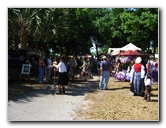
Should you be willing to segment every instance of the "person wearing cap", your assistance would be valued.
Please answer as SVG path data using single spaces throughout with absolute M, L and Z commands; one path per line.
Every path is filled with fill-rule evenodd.
M 53 65 L 59 70 L 57 83 L 59 92 L 61 94 L 65 94 L 65 85 L 67 85 L 69 81 L 68 82 L 67 70 L 66 66 L 64 62 L 64 58 L 62 57 L 60 57 L 60 61 L 58 65 Z
M 131 86 L 130 90 L 135 94 L 133 95 L 139 95 L 143 96 L 144 94 L 145 87 L 144 85 L 145 69 L 145 68 L 141 62 L 142 61 L 141 57 L 137 57 L 135 61 L 135 63 L 132 67 L 130 74 L 131 79 L 130 80 Z
M 111 63 L 108 61 L 107 60 L 106 56 L 104 56 L 102 57 L 103 61 L 101 62 L 100 71 L 100 78 L 99 87 L 102 91 L 102 89 L 107 90 L 107 87 L 110 75 L 110 71 Z M 103 85 L 103 81 L 105 80 L 105 82 Z

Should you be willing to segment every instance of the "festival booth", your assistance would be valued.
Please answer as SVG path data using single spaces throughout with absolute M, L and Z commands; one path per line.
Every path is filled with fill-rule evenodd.
M 141 54 L 136 51 L 128 50 L 119 54 L 119 57 L 123 66 L 123 70 L 118 73 L 114 74 L 116 75 L 114 76 L 116 81 L 130 81 L 129 69 L 128 65 L 129 66 L 131 61 L 134 60 L 135 60 L 136 57 L 141 56 L 139 55 Z
M 127 68 L 129 64 L 132 61 L 130 60 L 134 60 L 137 56 L 141 56 L 140 55 L 141 48 L 138 47 L 131 43 L 128 44 L 121 48 L 109 48 L 108 50 L 108 54 L 113 55 L 111 56 L 116 56 L 115 62 L 116 61 L 117 61 L 119 58 L 121 62 L 124 67 L 122 68 L 124 68 L 121 72 L 117 73 L 116 72 L 114 76 L 116 81 L 129 81 L 130 77 L 129 78 L 129 73 L 127 72 Z M 114 70 L 113 72 L 115 72 Z
M 130 53 L 131 52 L 133 51 L 135 55 L 135 52 L 138 52 L 141 51 L 141 48 L 138 47 L 135 45 L 134 44 L 130 43 L 121 48 L 110 48 L 108 49 L 108 54 L 110 54 L 110 55 L 115 56 L 115 55 L 119 55 L 120 53 L 123 53 L 124 51 L 128 51 L 127 54 L 132 54 Z M 130 51 L 129 51 L 130 50 Z M 129 53 L 128 52 L 129 52 Z M 125 54 L 126 54 L 126 53 Z

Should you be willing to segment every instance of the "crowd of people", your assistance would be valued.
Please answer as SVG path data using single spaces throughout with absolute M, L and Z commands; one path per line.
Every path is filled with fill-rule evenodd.
M 96 75 L 97 71 L 97 60 L 91 56 L 87 56 L 76 58 L 72 56 L 62 56 L 60 57 L 56 56 L 54 57 L 49 55 L 45 58 L 43 57 L 39 58 L 37 68 L 38 66 L 38 83 L 40 84 L 47 83 L 51 83 L 55 77 L 55 76 L 58 77 L 57 82 L 59 93 L 65 93 L 65 90 L 64 85 L 66 85 L 69 83 L 68 81 L 76 79 L 76 78 L 87 82 L 88 78 L 93 78 L 93 74 L 95 73 Z
M 150 99 L 150 95 L 151 87 L 153 82 L 158 82 L 158 63 L 155 59 L 151 59 L 147 60 L 146 64 L 142 64 L 142 58 L 140 57 L 135 58 L 131 60 L 128 64 L 126 68 L 124 68 L 122 63 L 120 59 L 115 59 L 114 57 L 103 55 L 97 59 L 92 56 L 85 56 L 77 58 L 76 58 L 72 56 L 57 57 L 47 56 L 47 58 L 40 58 L 38 61 L 38 83 L 41 84 L 47 82 L 45 83 L 50 83 L 53 79 L 53 77 L 57 76 L 57 81 L 59 93 L 65 93 L 65 85 L 67 85 L 68 84 L 70 80 L 79 79 L 85 81 L 86 81 L 90 78 L 93 78 L 93 74 L 96 74 L 100 76 L 99 89 L 103 90 L 107 90 L 109 88 L 107 88 L 110 76 L 113 76 L 115 79 L 115 81 L 126 81 L 130 82 L 131 88 L 130 86 L 130 91 L 135 95 L 144 96 L 144 97 L 148 102 Z M 45 82 L 44 80 L 45 77 Z
M 133 94 L 135 96 L 143 96 L 146 101 L 150 101 L 150 93 L 152 89 L 152 86 L 153 82 L 158 82 L 158 62 L 153 58 L 154 59 L 149 59 L 145 65 L 142 62 L 142 58 L 140 57 L 138 57 L 130 61 L 130 63 L 126 69 L 123 68 L 120 59 L 117 59 L 117 60 L 114 66 L 111 60 L 105 57 L 104 55 L 100 64 L 100 76 L 99 89 L 104 90 L 102 89 L 107 90 L 108 80 L 109 82 L 109 77 L 113 71 L 113 73 L 115 78 L 115 82 L 117 79 L 130 82 L 130 90 Z

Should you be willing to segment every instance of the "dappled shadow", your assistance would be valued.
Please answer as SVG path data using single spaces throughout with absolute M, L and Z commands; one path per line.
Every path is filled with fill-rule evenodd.
M 158 88 L 152 88 L 153 91 L 158 91 Z
M 33 91 L 33 87 L 25 86 L 21 84 L 17 84 L 19 83 L 12 85 L 13 86 L 9 85 L 8 88 L 8 100 L 15 99 L 17 97 L 25 94 Z
M 98 86 L 98 82 L 91 81 L 89 82 L 85 82 L 81 84 L 83 85 L 79 86 L 76 86 L 78 85 L 74 84 L 70 86 L 66 89 L 66 93 L 64 94 L 69 95 L 76 96 L 85 95 L 85 93 L 90 92 L 88 93 L 92 93 L 96 91 L 97 91 L 98 87 L 97 84 Z
M 158 97 L 158 94 L 155 94 L 151 93 L 151 97 Z
M 25 100 L 29 102 L 32 97 L 40 97 L 42 95 L 63 95 L 61 94 L 56 93 L 57 91 L 57 86 L 55 89 L 52 81 L 49 85 L 48 83 L 44 84 L 34 84 L 36 83 L 35 79 L 33 82 L 31 79 L 31 84 L 30 84 L 26 81 L 18 81 L 14 83 L 8 85 L 8 100 L 16 101 Z M 70 85 L 65 87 L 66 93 L 64 95 L 78 96 L 85 95 L 85 93 L 90 92 L 95 92 L 98 87 L 98 81 L 82 81 L 78 80 L 76 81 L 72 81 Z M 29 84 L 28 85 L 28 86 L 25 85 Z M 41 87 L 38 87 L 39 86 Z
M 53 90 L 48 89 L 50 88 L 37 89 L 33 89 L 32 86 L 30 91 L 28 91 L 24 88 L 25 89 L 21 91 L 23 91 L 23 93 L 19 94 L 18 95 L 16 91 L 15 94 L 14 93 L 12 98 L 11 96 L 9 100 L 16 101 L 21 100 L 19 99 L 23 99 L 27 101 L 31 101 L 29 99 L 33 97 L 39 97 L 39 95 L 48 95 L 53 93 Z M 10 91 L 8 94 L 9 95 L 11 95 Z
M 151 99 L 153 100 L 149 101 L 150 102 L 158 102 L 158 99 Z
M 118 90 L 125 89 L 129 89 L 130 91 L 130 87 L 121 87 L 117 88 L 110 88 L 107 90 Z

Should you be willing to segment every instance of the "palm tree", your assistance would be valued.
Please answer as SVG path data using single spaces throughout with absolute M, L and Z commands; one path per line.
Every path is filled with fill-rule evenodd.
M 33 35 L 39 33 L 40 26 L 41 22 L 40 17 L 38 17 L 38 11 L 40 11 L 40 9 L 30 8 L 32 9 L 26 8 L 9 8 L 8 11 L 8 36 L 9 42 L 8 47 L 13 49 L 17 49 L 21 48 L 22 49 L 27 49 L 28 47 L 28 36 L 32 34 Z

